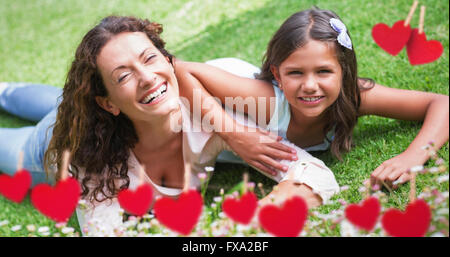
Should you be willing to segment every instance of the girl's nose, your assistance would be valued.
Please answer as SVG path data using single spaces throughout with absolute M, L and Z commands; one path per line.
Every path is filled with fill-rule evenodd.
M 315 80 L 314 76 L 307 76 L 303 82 L 302 89 L 303 91 L 308 92 L 315 92 L 317 90 L 318 86 L 316 79 Z

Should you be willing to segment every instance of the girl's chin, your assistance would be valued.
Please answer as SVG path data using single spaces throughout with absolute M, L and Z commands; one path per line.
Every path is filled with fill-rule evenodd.
M 323 116 L 324 114 L 324 110 L 320 109 L 315 110 L 309 109 L 311 110 L 298 110 L 297 108 L 297 113 L 298 113 L 302 116 L 306 118 L 319 118 Z
M 308 118 L 317 118 L 321 116 L 322 112 L 318 112 L 320 113 L 304 113 L 303 115 Z

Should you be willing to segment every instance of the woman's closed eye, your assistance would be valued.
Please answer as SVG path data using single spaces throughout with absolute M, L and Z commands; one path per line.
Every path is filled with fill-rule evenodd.
M 149 63 L 152 59 L 155 59 L 153 58 L 157 56 L 154 54 L 150 54 L 152 55 L 148 55 L 145 60 L 145 63 Z
M 119 76 L 117 80 L 118 85 L 119 84 L 129 79 L 132 75 L 132 71 L 125 71 L 127 72 L 122 72 Z M 147 55 L 144 61 L 144 64 L 148 64 L 152 63 L 153 60 L 156 59 L 157 55 L 153 54 L 148 54 L 150 55 Z
M 129 78 L 130 72 L 125 72 L 127 73 L 122 73 L 119 77 L 117 81 L 119 83 L 120 83 L 126 79 L 128 76 Z

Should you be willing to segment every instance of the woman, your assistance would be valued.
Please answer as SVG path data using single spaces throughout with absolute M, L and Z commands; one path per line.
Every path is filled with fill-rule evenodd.
M 179 99 L 180 94 L 171 55 L 164 49 L 164 41 L 158 36 L 162 31 L 161 25 L 131 17 L 119 17 L 111 16 L 104 19 L 85 35 L 77 50 L 67 77 L 58 109 L 49 113 L 36 127 L 32 127 L 15 150 L 22 149 L 26 152 L 24 167 L 38 172 L 46 169 L 50 175 L 61 167 L 63 153 L 67 148 L 71 153 L 70 173 L 79 180 L 82 186 L 82 198 L 88 201 L 86 208 L 77 207 L 77 216 L 84 234 L 100 232 L 104 235 L 114 235 L 114 228 L 122 224 L 122 217 L 119 213 L 120 206 L 117 200 L 117 193 L 124 188 L 135 189 L 139 183 L 139 170 L 145 166 L 145 180 L 153 186 L 155 194 L 175 197 L 181 193 L 186 162 L 192 167 L 191 186 L 199 186 L 200 182 L 195 174 L 202 171 L 207 166 L 213 166 L 217 155 L 224 149 L 231 150 L 216 133 L 193 130 L 201 121 L 190 118 L 189 106 Z M 295 194 L 304 197 L 310 207 L 325 202 L 339 190 L 333 174 L 323 163 L 295 146 L 299 161 L 286 163 L 289 169 L 269 176 L 280 183 L 278 191 L 270 194 L 284 199 Z M 7 85 L 0 94 L 0 98 L 7 100 L 17 89 Z M 12 153 L 8 145 L 2 143 L 1 152 L 9 152 L 10 156 L 17 155 L 17 151 Z M 0 129 L 0 137 L 7 137 L 12 131 Z M 52 131 L 47 129 L 57 115 Z M 46 139 L 52 136 L 47 148 Z M 10 175 L 15 171 L 7 170 Z M 56 174 L 57 180 L 61 174 Z

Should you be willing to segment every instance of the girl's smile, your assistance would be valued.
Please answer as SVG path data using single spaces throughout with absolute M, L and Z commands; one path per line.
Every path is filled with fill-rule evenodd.
M 297 98 L 305 104 L 314 105 L 320 103 L 324 98 L 324 96 L 311 96 L 307 97 L 299 97 Z

